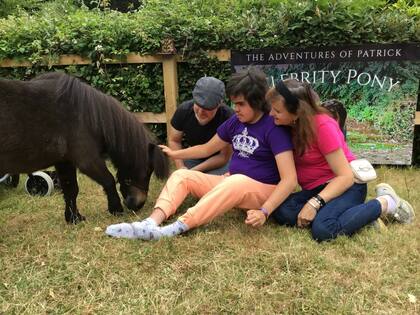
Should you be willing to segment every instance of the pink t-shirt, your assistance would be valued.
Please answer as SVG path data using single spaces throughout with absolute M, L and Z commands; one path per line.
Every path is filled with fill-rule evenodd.
M 306 150 L 302 156 L 294 155 L 297 172 L 298 181 L 301 187 L 306 190 L 312 189 L 330 180 L 336 176 L 330 167 L 324 156 L 340 148 L 341 148 L 349 162 L 355 159 L 355 157 L 349 149 L 345 141 L 344 136 L 337 122 L 332 118 L 325 114 L 319 114 L 315 116 L 316 141 Z

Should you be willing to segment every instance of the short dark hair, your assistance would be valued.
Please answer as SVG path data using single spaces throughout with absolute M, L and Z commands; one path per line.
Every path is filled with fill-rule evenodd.
M 265 95 L 268 90 L 268 85 L 266 76 L 264 72 L 255 67 L 251 66 L 244 70 L 238 72 L 231 75 L 226 87 L 226 93 L 228 97 L 243 95 L 246 100 L 252 108 L 267 113 L 270 111 L 270 107 L 265 99 Z

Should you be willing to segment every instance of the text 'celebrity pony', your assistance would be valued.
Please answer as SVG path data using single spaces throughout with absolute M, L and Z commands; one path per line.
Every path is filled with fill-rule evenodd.
M 123 210 L 119 196 L 116 190 L 116 183 L 113 176 L 107 168 L 104 157 L 108 156 L 117 169 L 117 177 L 125 204 L 129 209 L 138 210 L 143 206 L 146 200 L 150 178 L 153 170 L 158 178 L 168 177 L 168 161 L 147 129 L 113 97 L 104 94 L 74 77 L 58 72 L 52 72 L 37 77 L 29 81 L 0 80 L 0 174 L 9 174 L 28 173 L 54 165 L 62 187 L 65 201 L 65 220 L 70 223 L 76 223 L 85 219 L 78 211 L 76 203 L 78 192 L 76 168 L 103 186 L 108 199 L 108 210 L 113 214 L 120 214 Z

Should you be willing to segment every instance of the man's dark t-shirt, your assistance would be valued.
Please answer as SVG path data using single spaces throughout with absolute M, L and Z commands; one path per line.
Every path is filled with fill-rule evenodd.
M 193 146 L 206 143 L 216 134 L 217 128 L 233 114 L 233 110 L 225 105 L 221 105 L 218 109 L 214 118 L 207 124 L 203 126 L 198 123 L 193 110 L 194 101 L 190 100 L 180 104 L 171 120 L 171 125 L 177 130 L 183 132 L 185 141 L 188 146 Z

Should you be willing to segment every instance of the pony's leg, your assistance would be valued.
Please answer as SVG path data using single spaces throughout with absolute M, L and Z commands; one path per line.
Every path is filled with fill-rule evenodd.
M 122 214 L 123 210 L 121 203 L 120 198 L 116 189 L 116 183 L 113 175 L 109 171 L 103 159 L 97 158 L 99 159 L 92 159 L 88 164 L 84 163 L 83 165 L 79 165 L 79 170 L 88 176 L 102 186 L 107 196 L 108 202 L 108 210 L 111 214 L 116 215 Z
M 80 214 L 77 208 L 76 199 L 79 191 L 76 174 L 76 168 L 69 162 L 63 162 L 55 165 L 57 173 L 63 193 L 65 202 L 65 219 L 67 223 L 71 223 L 76 224 L 81 221 L 85 221 L 85 217 Z

